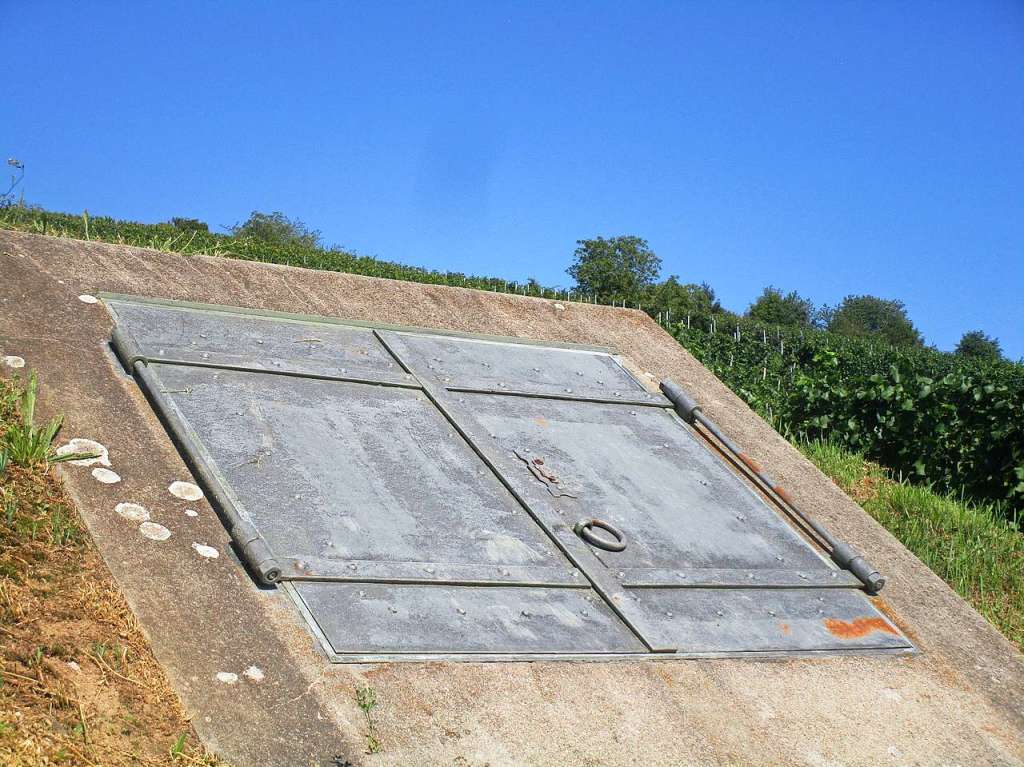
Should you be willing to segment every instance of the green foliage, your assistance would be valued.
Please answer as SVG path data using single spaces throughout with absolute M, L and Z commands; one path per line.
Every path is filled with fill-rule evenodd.
M 649 307 L 649 311 L 662 312 L 664 316 L 685 317 L 689 315 L 696 316 L 708 316 L 722 309 L 717 301 L 714 292 L 709 285 L 682 284 L 676 275 L 672 275 L 666 280 L 650 288 L 644 304 Z
M 756 410 L 780 426 L 805 439 L 825 438 L 852 451 L 862 453 L 920 484 L 932 485 L 940 491 L 963 493 L 972 498 L 1003 503 L 1007 509 L 1024 507 L 1024 366 L 1004 361 L 975 361 L 923 348 L 902 348 L 815 331 L 754 330 L 749 324 L 740 326 L 739 332 L 711 332 L 695 323 L 688 329 L 681 323 L 671 328 L 683 345 Z
M 980 330 L 965 333 L 959 341 L 954 353 L 960 356 L 974 359 L 991 361 L 1001 359 L 1003 355 L 1000 344 L 997 339 L 988 336 Z
M 772 325 L 806 327 L 811 325 L 815 309 L 814 305 L 810 300 L 800 297 L 798 293 L 794 291 L 784 295 L 779 289 L 770 286 L 765 288 L 761 296 L 747 309 L 747 317 L 759 322 Z
M 336 247 L 326 248 L 310 246 L 301 240 L 278 244 L 255 238 L 212 233 L 200 227 L 177 228 L 173 223 L 146 224 L 103 217 L 91 217 L 47 211 L 37 207 L 16 206 L 0 211 L 0 227 L 44 235 L 101 241 L 191 255 L 211 255 L 422 283 L 445 285 L 514 293 L 545 298 L 568 298 L 568 292 L 561 288 L 541 285 L 535 280 L 526 283 L 454 272 L 443 272 L 382 260 Z M 88 237 L 84 226 L 88 220 Z
M 231 234 L 237 238 L 251 239 L 273 245 L 294 245 L 307 248 L 318 248 L 321 244 L 321 232 L 308 228 L 301 220 L 289 218 L 280 212 L 265 213 L 254 211 L 246 221 L 231 227 Z
M 922 346 L 923 342 L 920 334 L 908 317 L 903 302 L 896 300 L 887 300 L 868 295 L 856 296 L 851 295 L 846 297 L 840 305 L 830 313 L 827 327 L 829 331 L 851 338 L 864 338 L 886 341 L 895 346 Z
M 0 450 L 5 456 L 5 466 L 8 459 L 19 465 L 27 467 L 43 462 L 52 463 L 94 457 L 91 453 L 71 453 L 57 456 L 53 451 L 52 442 L 62 424 L 62 416 L 57 416 L 44 426 L 37 426 L 34 421 L 34 415 L 38 386 L 36 376 L 32 373 L 19 399 L 20 418 L 6 430 L 0 443 Z
M 192 218 L 173 217 L 170 221 L 171 226 L 180 231 L 193 232 L 202 232 L 209 233 L 209 228 L 208 224 L 197 219 Z
M 802 446 L 803 452 L 841 487 L 861 502 L 865 509 L 929 567 L 972 604 L 1018 646 L 1024 645 L 1024 538 L 1014 521 L 1005 519 L 996 505 L 967 503 L 958 497 L 938 494 L 927 488 L 894 481 L 879 467 L 866 462 L 863 454 L 850 452 L 834 443 L 819 440 Z
M 601 237 L 577 241 L 573 264 L 566 271 L 576 281 L 577 289 L 584 294 L 601 296 L 613 300 L 637 301 L 653 284 L 660 272 L 661 260 L 649 247 L 645 239 L 634 236 L 619 236 L 606 239 Z

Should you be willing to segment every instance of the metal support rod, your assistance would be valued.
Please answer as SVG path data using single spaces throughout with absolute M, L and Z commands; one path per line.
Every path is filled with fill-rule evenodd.
M 676 412 L 683 420 L 692 425 L 699 424 L 751 472 L 827 545 L 831 558 L 838 566 L 851 572 L 864 584 L 866 591 L 870 594 L 877 594 L 885 586 L 885 578 L 860 554 L 851 546 L 833 536 L 825 527 L 799 509 L 786 490 L 765 472 L 759 464 L 747 455 L 719 429 L 717 425 L 704 414 L 699 404 L 681 387 L 673 381 L 666 379 L 660 385 L 661 390 L 673 404 Z

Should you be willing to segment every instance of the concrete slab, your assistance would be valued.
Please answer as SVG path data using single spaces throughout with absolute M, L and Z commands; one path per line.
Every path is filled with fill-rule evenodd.
M 45 411 L 67 415 L 62 439 L 89 438 L 104 444 L 121 483 L 100 482 L 88 467 L 66 466 L 66 482 L 97 543 L 206 743 L 235 765 L 444 765 L 712 765 L 1024 764 L 1024 659 L 1010 643 L 749 409 L 649 318 L 635 311 L 479 292 L 6 232 L 0 232 L 0 356 L 21 356 L 40 375 Z M 909 634 L 922 652 L 914 657 L 841 657 L 779 661 L 683 660 L 651 662 L 419 663 L 342 666 L 329 664 L 282 591 L 258 589 L 236 561 L 222 525 L 205 500 L 185 500 L 167 490 L 172 481 L 193 481 L 147 401 L 106 350 L 112 324 L 104 305 L 79 299 L 102 291 L 400 324 L 612 347 L 653 378 L 672 377 L 698 395 L 707 413 L 790 489 L 799 504 L 867 554 L 891 579 L 879 606 Z M 360 683 L 374 686 L 381 704 L 375 715 L 384 752 L 365 756 L 365 729 L 352 692 Z M 138 503 L 171 537 L 147 537 L 115 508 L 122 503 Z

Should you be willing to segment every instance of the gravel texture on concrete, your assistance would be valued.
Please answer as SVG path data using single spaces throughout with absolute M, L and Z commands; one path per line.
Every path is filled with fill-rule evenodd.
M 87 467 L 65 466 L 65 480 L 94 537 L 205 742 L 234 765 L 566 765 L 1024 765 L 1024 659 L 1012 645 L 650 319 L 638 311 L 392 281 L 210 257 L 188 257 L 143 249 L 0 231 L 0 355 L 17 355 L 41 377 L 43 417 L 59 411 L 67 416 L 61 439 L 88 438 L 106 445 L 118 483 L 97 482 Z M 278 590 L 257 589 L 229 549 L 228 535 L 205 499 L 183 500 L 167 492 L 171 482 L 193 480 L 142 394 L 107 350 L 112 321 L 104 306 L 78 297 L 113 292 L 396 324 L 611 346 L 652 380 L 672 377 L 696 394 L 709 416 L 783 483 L 801 506 L 863 551 L 891 578 L 881 606 L 922 650 L 914 657 L 834 657 L 780 661 L 726 660 L 662 660 L 651 662 L 422 663 L 333 666 L 327 663 L 289 602 Z M 381 703 L 374 714 L 383 752 L 366 756 L 365 724 L 352 692 L 360 684 L 372 684 Z M 163 540 L 145 537 L 114 506 L 140 503 L 171 536 Z M 200 555 L 193 543 L 217 549 L 219 557 Z

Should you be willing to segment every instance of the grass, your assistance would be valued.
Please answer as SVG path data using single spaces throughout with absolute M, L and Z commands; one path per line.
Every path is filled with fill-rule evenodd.
M 375 689 L 368 685 L 355 688 L 355 698 L 358 706 L 363 713 L 366 721 L 367 730 L 366 734 L 367 752 L 371 754 L 382 752 L 382 745 L 377 734 L 376 726 L 371 714 L 378 704 Z
M 100 559 L 51 465 L 64 456 L 54 456 L 53 441 L 61 426 L 58 418 L 37 426 L 35 410 L 39 387 L 31 374 L 26 381 L 0 377 L 0 461 L 6 465 L 0 470 L 0 764 L 10 767 L 45 765 L 101 765 L 111 767 L 174 765 L 213 766 L 222 764 L 201 746 L 123 597 Z
M 62 416 L 55 417 L 44 426 L 35 424 L 35 407 L 37 396 L 38 383 L 35 374 L 31 373 L 27 382 L 21 391 L 4 396 L 5 407 L 19 411 L 19 417 L 12 420 L 5 429 L 0 444 L 0 453 L 3 457 L 0 472 L 9 461 L 27 467 L 42 463 L 50 464 L 95 457 L 92 453 L 67 453 L 59 456 L 55 453 L 52 443 L 62 424 Z
M 1011 641 L 1024 651 L 1024 536 L 1014 520 L 1009 520 L 993 505 L 977 504 L 900 481 L 878 465 L 825 441 L 818 441 L 800 446 L 804 454 L 931 569 L 968 601 Z

